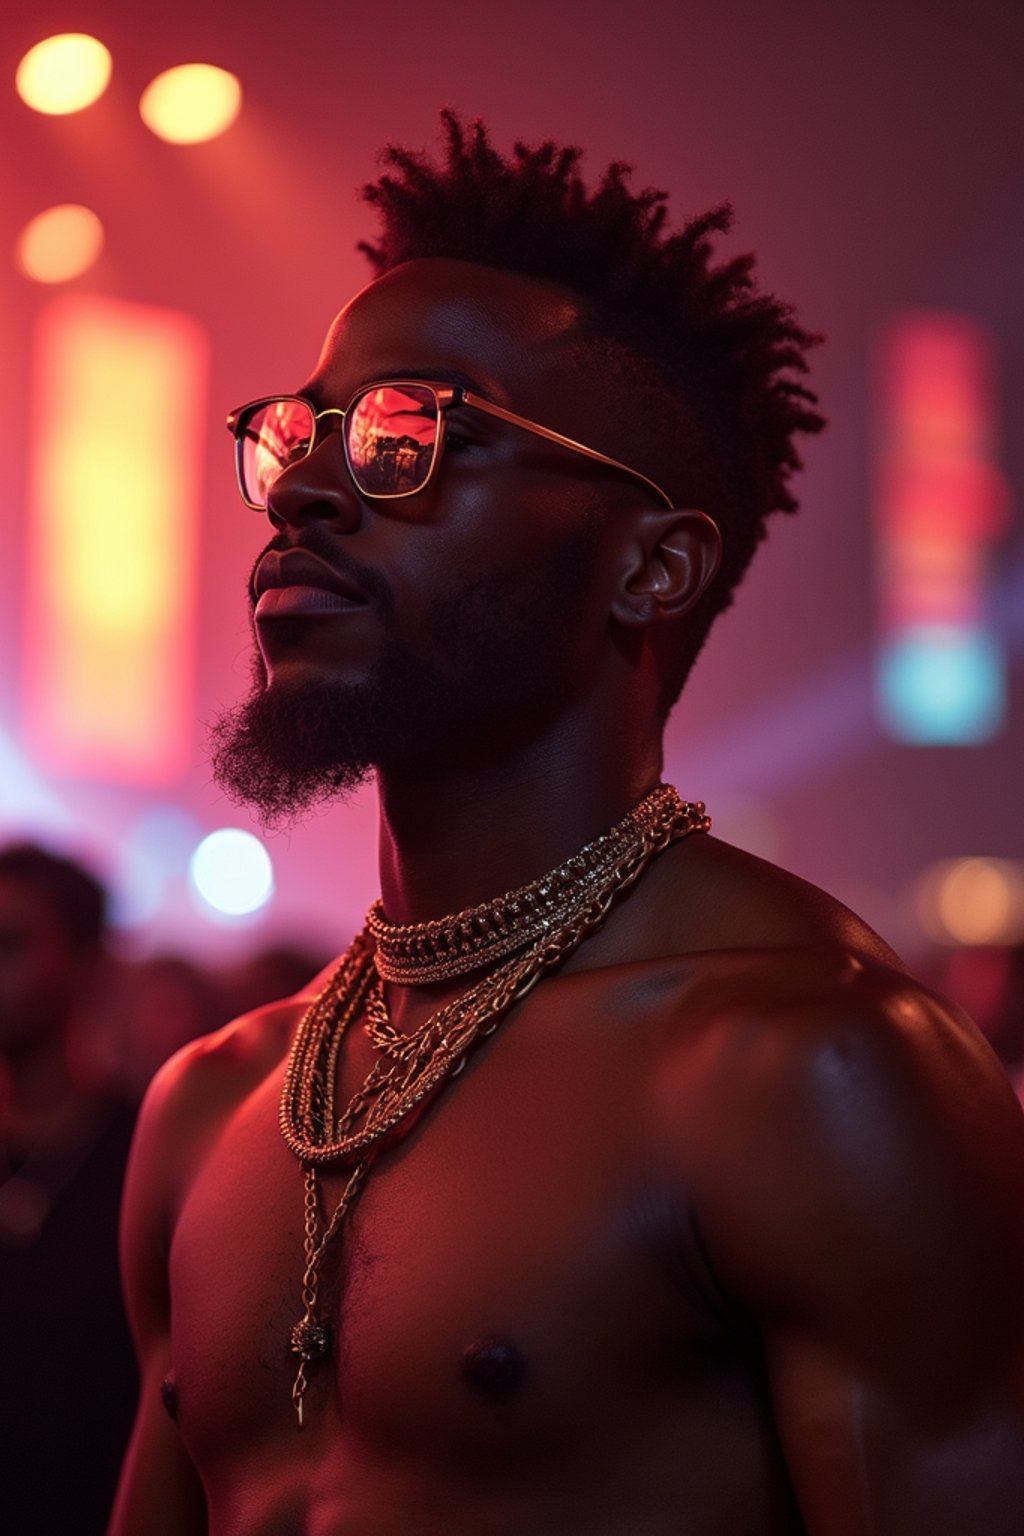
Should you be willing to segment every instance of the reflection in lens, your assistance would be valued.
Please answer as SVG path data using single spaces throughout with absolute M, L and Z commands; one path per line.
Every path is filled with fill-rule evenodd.
M 283 470 L 308 455 L 314 428 L 313 410 L 306 402 L 295 400 L 277 400 L 258 408 L 245 423 L 242 436 L 242 474 L 246 499 L 265 507 L 270 490 Z
M 430 473 L 437 436 L 437 405 L 433 391 L 426 387 L 408 386 L 380 386 L 359 397 L 352 406 L 346 421 L 348 454 L 353 475 L 360 490 L 385 497 L 407 494 L 422 487 Z

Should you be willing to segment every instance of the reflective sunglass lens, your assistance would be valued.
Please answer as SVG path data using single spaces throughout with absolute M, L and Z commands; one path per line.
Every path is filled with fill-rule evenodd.
M 358 487 L 371 495 L 396 496 L 411 493 L 421 488 L 429 476 L 435 452 L 438 430 L 437 401 L 431 389 L 413 385 L 383 385 L 368 391 L 354 402 L 346 419 L 346 444 L 352 475 Z
M 281 399 L 256 407 L 240 424 L 239 432 L 240 452 L 239 463 L 243 494 L 249 502 L 264 508 L 272 486 L 285 468 L 308 455 L 315 427 L 313 409 L 304 401 Z

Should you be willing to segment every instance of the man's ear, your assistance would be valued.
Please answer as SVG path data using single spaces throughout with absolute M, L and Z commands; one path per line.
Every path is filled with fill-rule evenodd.
M 630 627 L 645 627 L 679 617 L 694 605 L 708 587 L 720 567 L 723 544 L 718 526 L 707 514 L 695 509 L 651 509 L 633 523 L 633 533 L 611 609 L 614 619 Z

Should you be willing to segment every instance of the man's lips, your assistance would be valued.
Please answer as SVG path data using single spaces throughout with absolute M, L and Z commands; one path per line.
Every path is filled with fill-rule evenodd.
M 260 560 L 254 577 L 254 588 L 257 599 L 254 617 L 258 619 L 344 611 L 367 606 L 367 596 L 352 579 L 309 552 L 297 549 L 283 552 L 269 551 Z

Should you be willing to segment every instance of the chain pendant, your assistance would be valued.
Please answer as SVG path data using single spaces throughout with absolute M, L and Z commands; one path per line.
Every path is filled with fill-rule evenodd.
M 331 1325 L 317 1316 L 320 1264 L 324 1253 L 361 1188 L 370 1165 L 370 1158 L 364 1158 L 351 1173 L 334 1213 L 322 1236 L 319 1232 L 319 1203 L 316 1167 L 310 1163 L 305 1169 L 304 1240 L 305 1262 L 301 1298 L 304 1310 L 303 1315 L 292 1327 L 289 1337 L 290 1352 L 298 1356 L 299 1361 L 292 1390 L 292 1398 L 299 1433 L 305 1426 L 304 1399 L 309 1383 L 308 1367 L 329 1358 L 332 1345 Z
M 330 1353 L 330 1330 L 327 1324 L 319 1322 L 307 1311 L 306 1315 L 292 1327 L 290 1338 L 290 1351 L 300 1357 L 292 1392 L 292 1399 L 297 1418 L 297 1429 L 301 1432 L 304 1427 L 304 1398 L 308 1383 L 306 1367 L 308 1363 L 325 1359 Z
M 319 1322 L 307 1314 L 293 1326 L 290 1337 L 291 1343 L 291 1352 L 300 1356 L 305 1363 L 326 1358 L 330 1351 L 330 1331 L 327 1325 Z
M 305 1370 L 305 1361 L 300 1363 L 292 1391 L 292 1400 L 297 1419 L 297 1430 L 300 1434 L 305 1427 L 304 1416 L 304 1396 L 307 1385 Z

